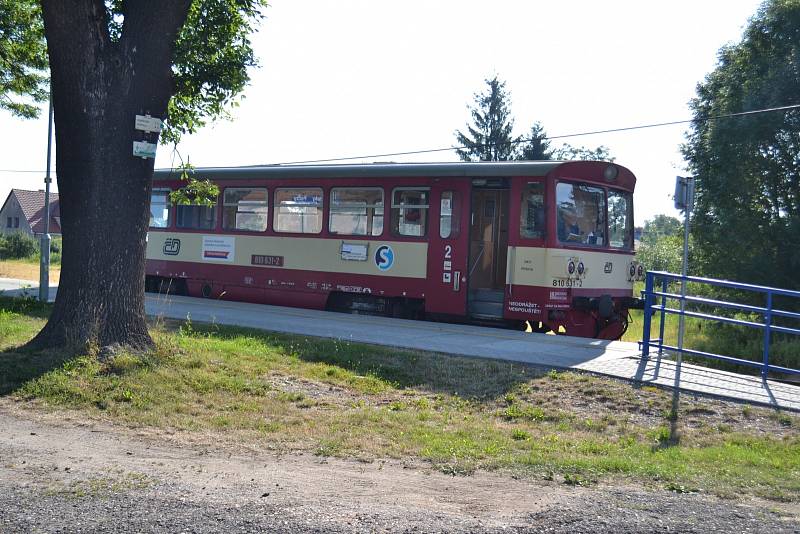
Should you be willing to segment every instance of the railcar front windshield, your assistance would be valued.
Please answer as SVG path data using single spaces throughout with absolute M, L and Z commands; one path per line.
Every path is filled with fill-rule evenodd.
M 605 246 L 606 216 L 605 192 L 602 188 L 586 185 L 561 182 L 557 184 L 556 192 L 557 218 L 557 230 L 558 240 L 563 243 L 570 243 L 594 246 Z
M 610 189 L 594 185 L 563 182 L 556 184 L 556 204 L 557 238 L 560 243 L 584 246 L 629 249 L 633 248 L 633 238 L 632 193 Z
M 628 249 L 633 248 L 633 217 L 632 210 L 633 206 L 631 193 L 622 191 L 609 190 L 608 199 L 609 239 L 609 245 L 613 248 L 619 248 Z

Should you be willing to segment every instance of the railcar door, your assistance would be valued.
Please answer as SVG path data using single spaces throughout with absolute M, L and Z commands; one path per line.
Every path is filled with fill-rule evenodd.
M 467 309 L 467 262 L 468 256 L 470 184 L 467 179 L 441 178 L 431 185 L 431 203 L 430 246 L 428 254 L 428 285 L 426 289 L 425 308 L 427 313 L 465 316 Z
M 474 319 L 499 319 L 503 317 L 503 307 L 506 278 L 509 216 L 509 194 L 508 181 L 504 179 L 494 179 L 489 181 L 483 180 L 479 184 L 475 184 L 472 191 L 472 202 L 470 235 L 469 284 L 469 313 Z

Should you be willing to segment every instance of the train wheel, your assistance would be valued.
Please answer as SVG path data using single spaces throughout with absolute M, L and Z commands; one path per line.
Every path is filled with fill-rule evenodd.
M 531 331 L 535 333 L 547 333 L 553 330 L 552 328 L 543 322 L 534 321 L 530 321 Z
M 627 314 L 623 315 L 615 314 L 599 328 L 596 337 L 599 339 L 610 340 L 615 341 L 620 339 L 625 333 L 628 327 L 628 323 Z
M 580 337 L 593 338 L 597 337 L 598 327 L 596 317 L 590 313 L 573 309 L 568 312 L 565 323 L 566 335 Z

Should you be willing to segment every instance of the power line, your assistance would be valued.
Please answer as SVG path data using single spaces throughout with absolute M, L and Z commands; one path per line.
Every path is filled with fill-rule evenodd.
M 688 119 L 616 128 L 550 136 L 545 137 L 540 140 L 553 140 L 592 135 L 630 131 L 698 122 L 708 122 L 723 119 L 780 111 L 786 111 L 800 108 L 800 104 L 782 106 L 720 115 L 697 119 Z M 468 148 L 464 146 L 452 146 L 444 148 L 426 149 L 410 151 L 377 154 L 357 156 L 285 162 L 270 165 L 295 165 L 353 160 L 356 159 L 369 159 L 385 157 L 411 155 L 442 152 Z M 31 170 L 18 170 L 0 169 L 0 172 L 9 173 L 42 173 L 45 171 Z M 498 143 L 493 146 L 523 143 L 533 140 L 526 138 L 520 139 L 503 143 Z M 485 144 L 477 146 L 489 146 L 493 144 Z
M 697 119 L 690 119 L 608 129 L 544 137 L 540 140 L 552 140 L 591 135 L 638 130 L 642 129 L 676 125 L 698 122 L 708 122 L 716 120 L 763 113 L 796 109 L 800 108 L 800 104 L 783 106 L 726 114 Z M 368 159 L 384 157 L 410 155 L 440 152 L 469 148 L 465 146 L 450 146 L 452 147 L 410 151 L 359 156 L 299 161 L 277 163 L 277 165 L 293 165 L 342 161 L 357 159 Z M 475 146 L 497 146 L 529 142 L 534 139 L 521 138 L 517 140 L 501 143 L 489 143 Z

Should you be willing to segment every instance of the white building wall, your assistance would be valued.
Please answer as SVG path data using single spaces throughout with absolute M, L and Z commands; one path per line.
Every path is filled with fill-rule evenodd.
M 0 212 L 0 234 L 9 234 L 18 232 L 22 232 L 31 235 L 33 234 L 25 216 L 15 196 L 12 194 Z

